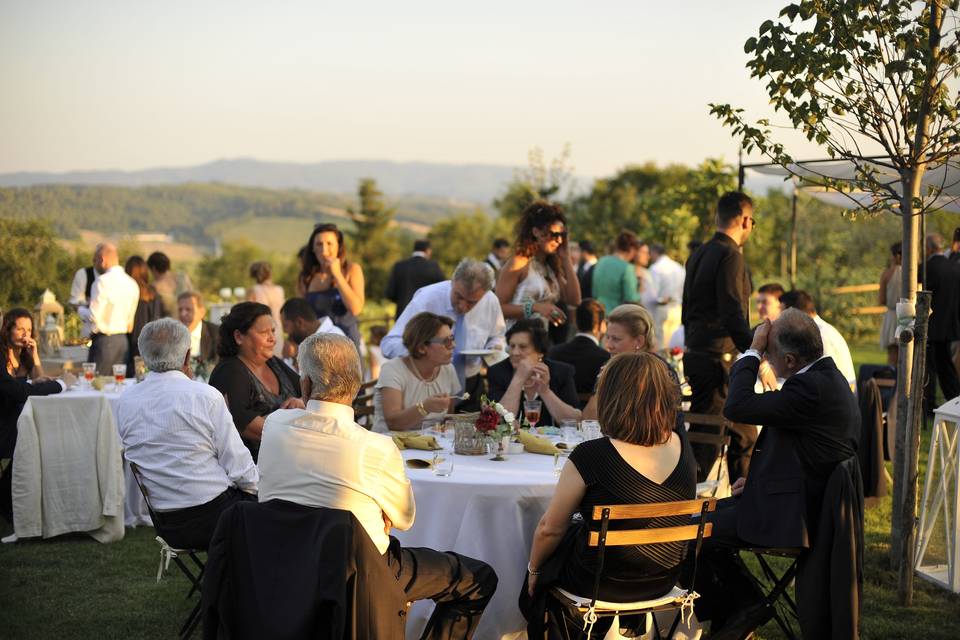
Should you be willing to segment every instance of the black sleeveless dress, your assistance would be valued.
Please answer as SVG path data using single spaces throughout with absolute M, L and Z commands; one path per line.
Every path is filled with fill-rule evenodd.
M 586 492 L 578 508 L 579 519 L 572 525 L 573 529 L 565 538 L 567 549 L 558 549 L 555 555 L 567 556 L 558 576 L 559 585 L 569 591 L 584 596 L 591 596 L 598 556 L 596 547 L 587 547 L 587 540 L 590 530 L 599 530 L 599 524 L 590 521 L 594 506 L 603 505 L 655 503 L 696 499 L 696 462 L 684 433 L 680 433 L 681 451 L 676 467 L 663 483 L 656 483 L 637 471 L 625 461 L 607 437 L 581 443 L 571 452 L 570 458 L 586 484 Z M 600 586 L 599 598 L 608 601 L 630 601 L 654 598 L 666 593 L 676 584 L 687 546 L 684 542 L 651 545 L 608 547 L 605 552 L 604 576 Z M 689 516 L 610 521 L 609 530 L 689 525 Z

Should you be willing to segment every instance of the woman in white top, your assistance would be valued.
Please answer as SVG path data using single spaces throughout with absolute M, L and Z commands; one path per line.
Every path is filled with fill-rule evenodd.
M 427 312 L 421 312 L 408 321 L 403 334 L 403 343 L 409 355 L 387 361 L 382 366 L 374 394 L 375 419 L 374 431 L 381 432 L 419 429 L 424 423 L 439 422 L 454 404 L 451 396 L 461 391 L 456 371 L 451 363 L 455 344 L 452 328 L 454 323 L 450 318 Z
M 256 282 L 247 296 L 247 300 L 264 304 L 269 307 L 278 332 L 279 333 L 282 327 L 280 315 L 280 310 L 284 302 L 284 292 L 282 287 L 272 282 L 272 268 L 268 262 L 259 261 L 253 263 L 250 267 L 249 274 Z M 274 356 L 282 357 L 283 340 L 277 340 L 274 350 Z
M 579 282 L 567 251 L 567 236 L 565 215 L 559 206 L 542 201 L 535 201 L 526 207 L 517 226 L 517 242 L 516 251 L 500 272 L 496 289 L 508 330 L 517 319 L 536 317 L 553 325 L 562 325 L 566 319 L 566 307 L 579 305 L 581 296 Z

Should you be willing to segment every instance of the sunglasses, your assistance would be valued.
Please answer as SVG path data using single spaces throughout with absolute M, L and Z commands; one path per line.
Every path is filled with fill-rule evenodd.
M 425 341 L 429 344 L 441 344 L 449 348 L 454 347 L 455 345 L 455 340 L 454 336 L 449 336 L 445 338 L 435 338 Z
M 563 240 L 568 236 L 567 231 L 551 231 L 547 233 L 549 237 L 554 240 Z

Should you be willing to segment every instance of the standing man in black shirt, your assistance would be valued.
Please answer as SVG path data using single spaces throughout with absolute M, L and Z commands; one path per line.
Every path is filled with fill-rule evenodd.
M 741 249 L 751 234 L 754 225 L 752 200 L 741 192 L 729 192 L 719 199 L 716 216 L 717 231 L 709 241 L 695 250 L 687 262 L 683 292 L 682 321 L 685 331 L 684 371 L 692 390 L 691 412 L 715 415 L 720 414 L 726 399 L 729 369 L 737 352 L 744 352 L 751 346 L 752 334 L 749 325 L 749 301 L 752 290 Z M 728 450 L 729 477 L 731 484 L 746 474 L 757 431 L 756 426 L 733 424 L 731 430 L 731 443 Z M 720 452 L 716 446 L 696 444 L 694 450 L 698 465 L 698 481 L 705 479 Z M 691 425 L 691 431 L 700 430 L 699 425 Z
M 421 239 L 414 242 L 414 250 L 411 256 L 394 264 L 391 271 L 385 293 L 385 297 L 396 303 L 395 319 L 399 317 L 418 289 L 442 281 L 446 279 L 440 266 L 431 259 L 431 249 L 429 240 Z

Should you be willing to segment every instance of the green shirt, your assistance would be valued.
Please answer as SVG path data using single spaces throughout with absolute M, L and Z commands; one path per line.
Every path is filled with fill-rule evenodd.
M 591 271 L 593 296 L 603 304 L 608 315 L 616 307 L 627 302 L 635 302 L 639 300 L 638 288 L 635 269 L 634 265 L 615 255 L 608 255 L 601 258 Z

